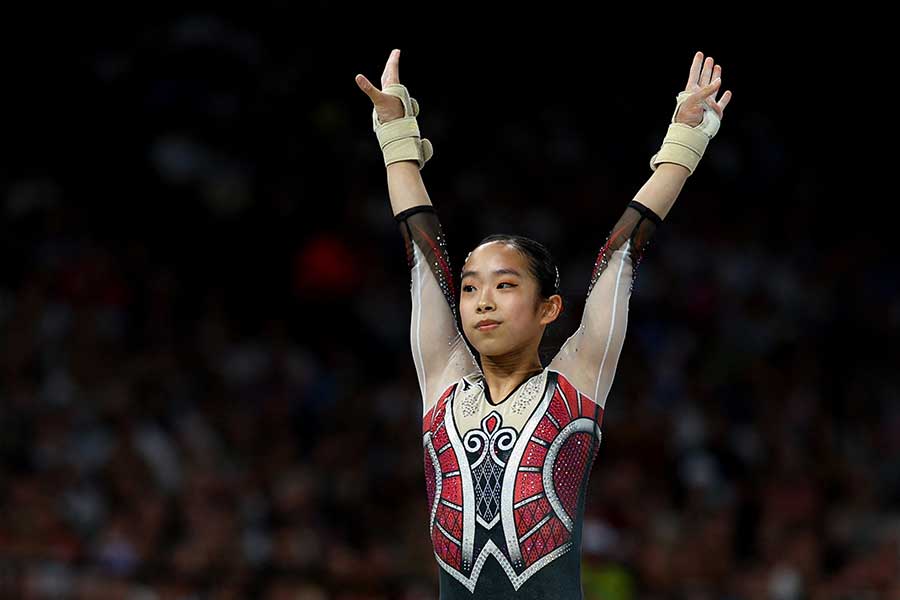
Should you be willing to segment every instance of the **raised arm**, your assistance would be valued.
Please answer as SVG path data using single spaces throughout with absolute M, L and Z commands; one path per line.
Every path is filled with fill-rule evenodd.
M 675 202 L 685 182 L 696 167 L 706 148 L 706 142 L 715 135 L 731 94 L 727 91 L 717 103 L 715 96 L 721 82 L 721 68 L 709 58 L 704 62 L 702 52 L 695 55 L 685 91 L 678 95 L 670 129 L 659 152 L 650 161 L 654 172 L 628 205 L 609 234 L 596 259 L 580 324 L 575 333 L 568 338 L 549 366 L 565 375 L 577 388 L 603 407 L 611 387 L 627 329 L 629 303 L 638 265 L 653 235 Z
M 455 381 L 478 370 L 478 365 L 457 325 L 456 287 L 450 264 L 446 238 L 421 176 L 421 169 L 433 153 L 430 142 L 420 139 L 417 122 L 418 104 L 399 83 L 399 50 L 393 50 L 381 78 L 383 91 L 377 89 L 362 75 L 357 75 L 357 84 L 374 101 L 373 122 L 385 159 L 392 212 L 404 239 L 408 264 L 411 272 L 411 291 L 412 307 L 410 333 L 411 348 L 423 403 L 423 415 L 431 408 L 446 388 Z
M 433 205 L 421 205 L 407 209 L 394 217 L 400 225 L 406 248 L 407 259 L 411 270 L 411 290 L 412 308 L 410 334 L 412 352 L 423 401 L 423 415 L 429 410 L 448 386 L 460 378 L 478 371 L 478 365 L 457 325 L 456 285 L 451 270 L 446 240 Z
M 610 233 L 597 256 L 589 285 L 584 309 L 578 329 L 570 336 L 550 363 L 549 368 L 561 372 L 579 390 L 603 408 L 613 379 L 627 328 L 628 308 L 637 266 L 655 230 L 661 223 L 660 217 L 636 199 L 630 202 Z M 665 169 L 659 169 L 651 178 L 678 177 Z

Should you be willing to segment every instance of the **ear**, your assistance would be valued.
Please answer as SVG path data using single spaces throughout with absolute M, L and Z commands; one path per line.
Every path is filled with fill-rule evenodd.
M 559 294 L 555 294 L 542 302 L 542 316 L 540 322 L 543 326 L 556 320 L 561 313 L 563 308 L 563 302 L 562 298 Z

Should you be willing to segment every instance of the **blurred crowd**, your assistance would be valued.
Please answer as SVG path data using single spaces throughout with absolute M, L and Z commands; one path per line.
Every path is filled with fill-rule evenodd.
M 383 165 L 370 123 L 371 105 L 352 80 L 357 71 L 376 81 L 389 46 L 314 63 L 280 31 L 200 15 L 159 20 L 118 39 L 98 38 L 67 63 L 78 86 L 69 108 L 36 126 L 66 133 L 55 150 L 27 138 L 29 112 L 12 130 L 22 147 L 2 172 L 0 314 L 0 598 L 179 600 L 426 600 L 438 597 L 438 572 L 428 537 L 419 392 L 409 346 L 409 277 L 400 233 L 391 217 Z M 737 87 L 721 129 L 637 268 L 625 345 L 607 405 L 602 446 L 591 476 L 584 527 L 582 573 L 586 600 L 892 600 L 900 598 L 900 360 L 900 277 L 883 241 L 859 226 L 832 237 L 816 211 L 829 190 L 795 138 Z M 559 262 L 566 309 L 547 332 L 541 358 L 545 365 L 578 322 L 595 255 L 616 219 L 650 173 L 647 161 L 662 139 L 671 110 L 668 90 L 689 66 L 690 48 L 653 99 L 611 100 L 624 118 L 601 124 L 587 99 L 551 99 L 539 110 L 513 106 L 484 132 L 483 151 L 473 156 L 465 89 L 449 92 L 413 51 L 400 72 L 421 104 L 420 124 L 437 152 L 422 174 L 443 223 L 455 269 L 478 239 L 492 232 L 521 233 L 547 244 Z

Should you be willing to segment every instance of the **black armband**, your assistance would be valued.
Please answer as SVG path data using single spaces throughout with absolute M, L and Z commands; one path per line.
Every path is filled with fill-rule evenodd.
M 419 205 L 404 210 L 393 217 L 399 223 L 405 244 L 408 265 L 413 272 L 413 284 L 416 283 L 416 268 L 419 260 L 423 260 L 436 279 L 454 316 L 457 316 L 456 293 L 454 280 L 452 273 L 447 245 L 434 205 Z
M 632 283 L 645 250 L 656 229 L 661 225 L 662 220 L 653 210 L 638 202 L 632 200 L 610 233 L 604 245 L 597 256 L 587 292 L 588 296 L 602 273 L 606 268 L 610 257 L 614 251 L 622 247 L 626 241 L 630 241 L 629 254 L 632 260 Z

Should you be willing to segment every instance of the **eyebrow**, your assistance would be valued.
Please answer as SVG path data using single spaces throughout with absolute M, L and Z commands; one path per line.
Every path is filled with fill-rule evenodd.
M 493 270 L 494 274 L 502 275 L 507 274 L 513 275 L 521 277 L 520 273 L 512 269 L 504 268 Z M 469 276 L 479 276 L 479 271 L 468 270 L 462 272 L 460 279 L 463 279 Z

